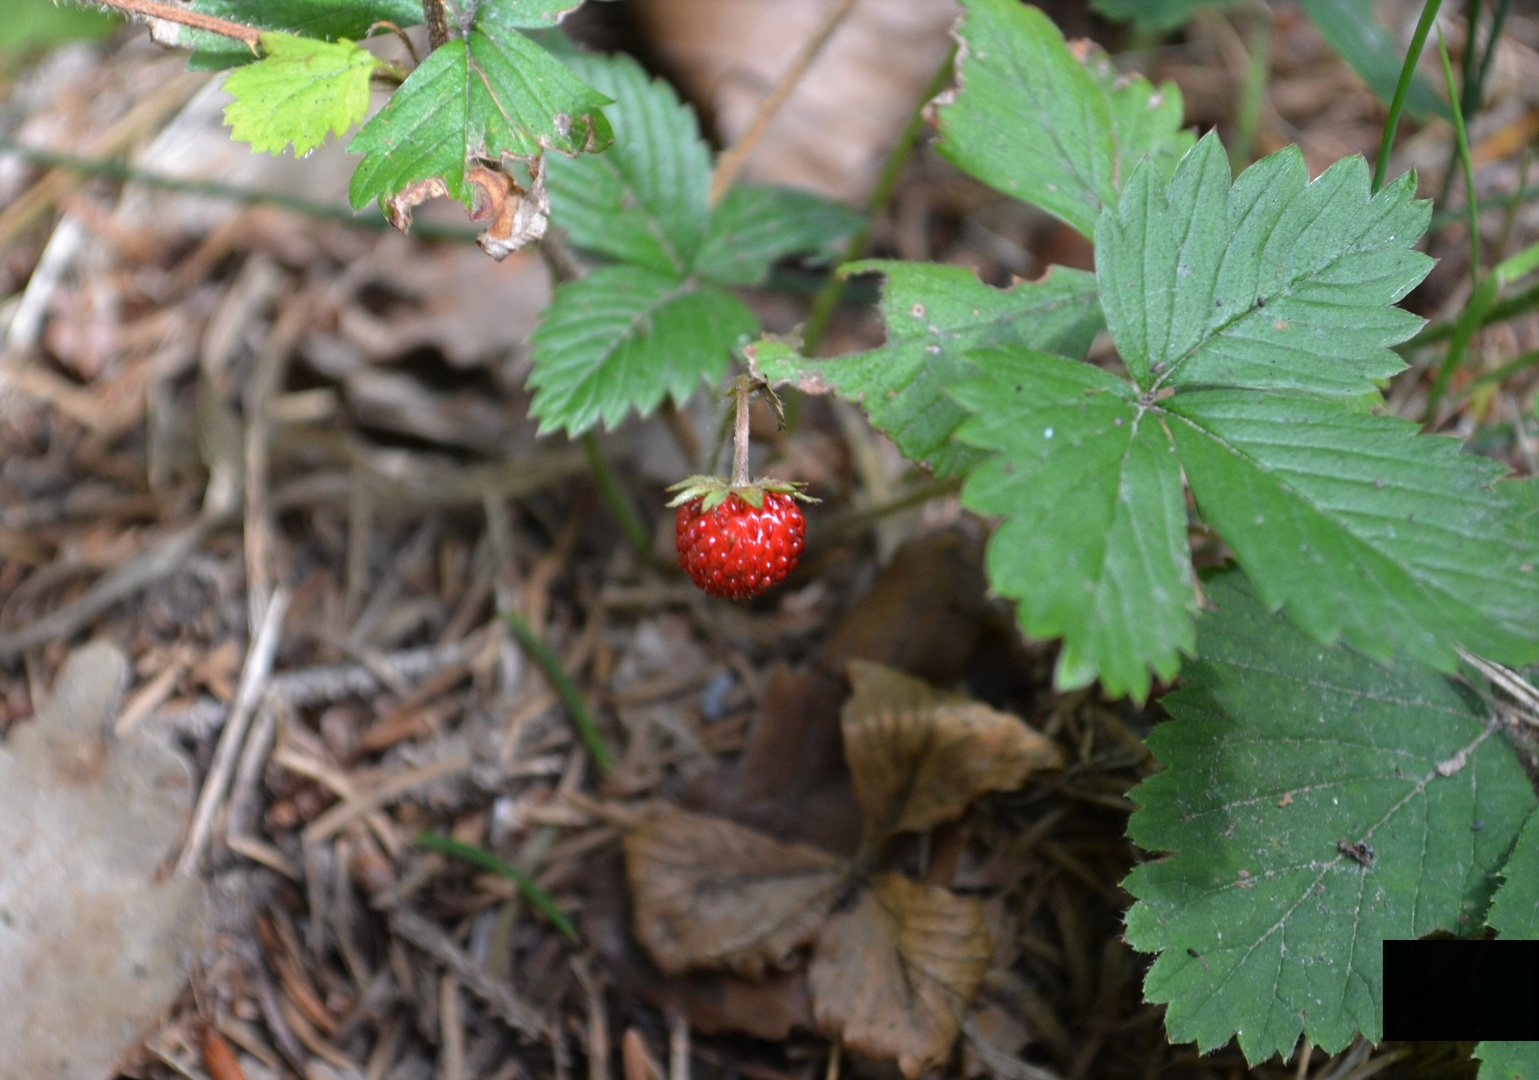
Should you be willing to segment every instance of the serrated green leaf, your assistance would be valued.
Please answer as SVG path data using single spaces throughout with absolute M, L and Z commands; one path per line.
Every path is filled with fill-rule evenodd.
M 378 22 L 391 22 L 405 28 L 422 22 L 421 0 L 264 0 L 258 5 L 249 0 L 194 0 L 191 10 L 266 30 L 279 31 L 333 42 L 342 38 L 360 40 Z M 176 36 L 170 43 L 195 50 L 187 65 L 193 70 L 220 70 L 249 63 L 258 59 L 246 45 L 228 38 L 181 25 L 169 31 Z
M 1455 663 L 1455 644 L 1481 655 L 1519 665 L 1539 656 L 1539 578 L 1532 549 L 1522 542 L 1509 492 L 1494 484 L 1503 467 L 1464 452 L 1456 440 L 1418 434 L 1414 425 L 1392 418 L 1345 411 L 1329 399 L 1245 390 L 1189 390 L 1166 400 L 1169 424 L 1200 513 L 1218 530 L 1269 605 L 1285 606 L 1291 619 L 1322 643 L 1340 638 L 1374 657 L 1395 651 L 1447 670 Z
M 1539 1042 L 1499 1041 L 1487 1041 L 1476 1044 L 1473 1055 L 1481 1061 L 1477 1080 L 1539 1080 Z
M 1135 949 L 1159 953 L 1144 982 L 1147 999 L 1167 1004 L 1166 1021 L 1172 1041 L 1194 1041 L 1205 1052 L 1236 1036 L 1251 1063 L 1293 1050 L 1301 1033 L 1331 1054 L 1346 1046 L 1359 1030 L 1372 1042 L 1382 1037 L 1382 941 L 1478 927 L 1497 869 L 1536 799 L 1506 737 L 1475 699 L 1433 671 L 1406 661 L 1378 664 L 1345 647 L 1322 648 L 1282 617 L 1269 615 L 1238 574 L 1229 573 L 1205 583 L 1216 609 L 1198 620 L 1197 657 L 1184 670 L 1182 690 L 1164 700 L 1174 719 L 1153 729 L 1148 746 L 1167 768 L 1134 788 L 1129 834 L 1143 849 L 1170 854 L 1137 867 L 1123 885 L 1138 899 L 1127 915 L 1126 938 Z M 1342 840 L 1374 849 L 1366 867 L 1338 848 Z
M 1372 0 L 1300 0 L 1300 5 L 1329 44 L 1364 80 L 1378 98 L 1386 104 L 1393 98 L 1404 61 L 1404 50 L 1390 33 L 1376 21 Z M 1430 115 L 1450 117 L 1449 108 L 1436 94 L 1427 80 L 1417 73 L 1413 77 L 1404 105 L 1405 111 L 1415 119 L 1424 120 Z
M 1113 20 L 1129 22 L 1144 30 L 1171 30 L 1184 25 L 1198 7 L 1215 6 L 1215 0 L 1091 0 L 1091 5 L 1098 13 Z
M 984 457 L 977 449 L 955 443 L 951 437 L 967 412 L 945 392 L 976 371 L 967 351 L 998 346 L 1015 346 L 1072 357 L 1082 356 L 1102 324 L 1092 275 L 1059 266 L 1040 282 L 1016 282 L 1009 291 L 988 287 L 966 268 L 870 259 L 844 267 L 846 273 L 880 272 L 886 276 L 881 309 L 887 332 L 887 344 L 864 353 L 825 360 L 805 359 L 788 350 L 758 356 L 759 371 L 772 381 L 804 382 L 837 389 L 841 394 L 863 402 L 873 424 L 888 434 L 909 459 L 927 462 L 939 476 L 965 472 Z
M 1104 212 L 1097 236 L 1097 269 L 1109 327 L 1122 358 L 1141 387 L 1218 385 L 1304 390 L 1350 396 L 1373 392 L 1376 381 L 1400 371 L 1404 362 L 1388 348 L 1414 335 L 1423 320 L 1392 306 L 1424 278 L 1434 261 L 1411 248 L 1428 226 L 1430 204 L 1414 201 L 1414 177 L 1403 177 L 1370 198 L 1368 170 L 1361 158 L 1342 159 L 1311 183 L 1301 154 L 1291 146 L 1254 164 L 1231 186 L 1228 160 L 1216 136 L 1209 135 L 1181 160 L 1167 189 L 1158 169 L 1142 168 L 1131 181 L 1118 209 Z
M 667 396 L 682 404 L 703 381 L 721 378 L 732 346 L 759 328 L 754 315 L 734 295 L 712 286 L 679 279 L 638 266 L 603 266 L 580 280 L 559 286 L 531 339 L 533 368 L 528 380 L 535 393 L 530 412 L 539 418 L 541 433 L 563 427 L 573 437 L 601 421 L 612 428 L 634 408 L 645 416 Z
M 1184 110 L 1179 90 L 1168 82 L 1156 90 L 1145 80 L 1133 77 L 1117 90 L 1115 73 L 1101 56 L 1090 57 L 1091 71 L 1069 50 L 1058 28 L 1038 9 L 1013 0 L 965 0 L 958 68 L 960 90 L 938 110 L 939 151 L 965 171 L 1005 193 L 1024 199 L 1059 217 L 1090 237 L 1102 206 L 1115 205 L 1120 185 L 1146 153 L 1179 154 L 1190 142 L 1179 130 Z
M 695 261 L 694 270 L 704 278 L 722 284 L 753 286 L 764 282 L 774 261 L 791 254 L 808 253 L 828 256 L 865 221 L 865 214 L 810 193 L 780 188 L 737 185 L 729 189 L 711 214 L 710 229 Z
M 553 220 L 566 229 L 573 245 L 675 276 L 687 275 L 705 238 L 709 218 L 710 153 L 700 134 L 695 113 L 666 81 L 651 79 L 634 59 L 621 55 L 606 57 L 583 54 L 569 59 L 574 70 L 615 101 L 604 110 L 614 132 L 614 144 L 603 154 L 548 161 Z
M 234 139 L 251 143 L 253 151 L 280 154 L 291 142 L 296 156 L 304 156 L 322 143 L 329 132 L 339 136 L 363 118 L 369 106 L 369 75 L 379 63 L 370 53 L 345 38 L 331 43 L 270 30 L 261 36 L 264 59 L 229 73 L 223 87 L 234 99 L 223 110 Z
M 1488 924 L 1498 931 L 1498 938 L 1539 940 L 1539 813 L 1532 815 L 1520 834 L 1511 856 L 1501 870 L 1502 883 L 1498 889 L 1487 919 Z M 1539 1080 L 1539 1071 L 1534 1076 Z
M 1019 621 L 1027 634 L 1037 638 L 1064 637 L 1054 680 L 1060 688 L 1086 685 L 1098 676 L 1109 693 L 1146 698 L 1152 669 L 1167 680 L 1177 673 L 1181 652 L 1192 648 L 1195 601 L 1186 536 L 1186 517 L 1179 463 L 1160 420 L 1139 406 L 1126 382 L 1091 365 L 1013 348 L 971 354 L 983 377 L 962 382 L 951 393 L 973 416 L 956 433 L 961 441 L 1001 453 L 978 467 L 963 488 L 962 503 L 978 513 L 1007 516 L 988 544 L 987 569 L 992 588 L 1017 601 Z
M 352 178 L 348 194 L 355 210 L 376 199 L 384 200 L 417 181 L 441 178 L 450 195 L 469 207 L 473 195 L 463 182 L 467 159 L 537 158 L 548 149 L 571 155 L 594 150 L 609 140 L 609 128 L 599 108 L 609 99 L 585 83 L 519 30 L 525 17 L 544 25 L 541 13 L 524 9 L 545 7 L 511 0 L 483 0 L 473 11 L 468 33 L 435 49 L 348 144 L 348 152 L 364 154 Z

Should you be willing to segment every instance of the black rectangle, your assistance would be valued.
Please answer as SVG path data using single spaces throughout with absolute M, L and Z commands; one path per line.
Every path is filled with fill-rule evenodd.
M 1432 940 L 1387 940 L 1383 942 L 1384 998 L 1384 1038 L 1398 1040 L 1539 1040 L 1539 941 Z

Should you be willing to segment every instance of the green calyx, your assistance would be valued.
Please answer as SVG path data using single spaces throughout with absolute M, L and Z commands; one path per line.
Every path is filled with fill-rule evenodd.
M 702 511 L 708 512 L 722 505 L 728 497 L 734 495 L 756 509 L 762 509 L 766 493 L 783 494 L 807 503 L 815 503 L 819 500 L 804 493 L 805 483 L 766 477 L 758 478 L 749 483 L 735 485 L 723 477 L 695 474 L 667 488 L 675 496 L 667 503 L 667 507 L 677 507 L 700 499 Z

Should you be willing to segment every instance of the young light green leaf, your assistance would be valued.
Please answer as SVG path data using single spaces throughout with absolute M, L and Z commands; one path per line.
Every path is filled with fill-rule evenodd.
M 753 286 L 763 282 L 775 260 L 792 254 L 807 253 L 828 256 L 865 221 L 865 214 L 806 192 L 777 188 L 739 185 L 730 187 L 711 215 L 709 232 L 693 267 L 704 278 L 722 284 Z
M 984 457 L 977 449 L 953 442 L 952 435 L 967 414 L 945 391 L 976 372 L 968 350 L 1011 345 L 1075 358 L 1083 356 L 1102 323 L 1092 275 L 1060 267 L 1039 282 L 1017 282 L 1008 291 L 988 287 L 966 268 L 872 259 L 842 268 L 845 273 L 881 272 L 886 278 L 881 309 L 887 332 L 887 344 L 864 353 L 827 360 L 804 359 L 791 350 L 755 349 L 760 372 L 771 381 L 790 381 L 817 392 L 833 389 L 863 403 L 873 423 L 889 435 L 909 459 L 927 462 L 939 476 L 965 472 Z
M 279 31 L 327 41 L 363 39 L 375 24 L 386 21 L 405 28 L 422 22 L 421 0 L 263 0 L 259 5 L 247 0 L 194 0 L 190 10 L 266 30 Z M 245 44 L 222 36 L 180 25 L 166 24 L 167 44 L 195 50 L 187 63 L 190 70 L 220 70 L 249 63 L 260 59 Z
M 355 210 L 375 199 L 385 200 L 418 181 L 441 180 L 450 195 L 470 207 L 473 194 L 464 180 L 467 159 L 538 158 L 549 148 L 569 155 L 595 150 L 609 141 L 609 127 L 599 108 L 609 100 L 584 82 L 518 30 L 525 16 L 544 26 L 544 17 L 514 0 L 486 0 L 469 5 L 473 12 L 468 32 L 433 51 L 350 142 L 348 151 L 364 155 L 353 176 L 348 195 Z
M 685 281 L 640 266 L 603 266 L 580 280 L 561 285 L 531 339 L 533 368 L 528 380 L 535 393 L 530 412 L 539 418 L 541 433 L 561 428 L 574 437 L 601 421 L 613 428 L 634 408 L 645 416 L 667 396 L 682 404 L 703 381 L 720 379 L 733 346 L 759 329 L 754 315 L 734 295 L 713 286 Z
M 1141 387 L 1211 385 L 1285 389 L 1353 396 L 1374 391 L 1374 380 L 1392 375 L 1405 365 L 1388 347 L 1408 339 L 1423 321 L 1393 305 L 1425 277 L 1433 260 L 1411 248 L 1428 226 L 1430 204 L 1414 201 L 1414 179 L 1407 175 L 1370 197 L 1368 171 L 1361 158 L 1342 159 L 1311 183 L 1301 154 L 1293 147 L 1256 162 L 1231 187 L 1228 160 L 1216 136 L 1209 135 L 1182 159 L 1167 187 L 1159 169 L 1144 167 L 1133 177 L 1118 209 L 1103 213 L 1097 236 L 1097 269 L 1108 325 L 1124 362 Z
M 1473 1055 L 1481 1061 L 1477 1080 L 1536 1080 L 1539 1076 L 1539 1042 L 1503 1041 L 1487 1041 L 1476 1044 Z
M 1304 395 L 1233 390 L 1184 390 L 1166 401 L 1168 423 L 1201 515 L 1222 535 L 1270 607 L 1284 606 L 1294 622 L 1323 644 L 1341 638 L 1371 656 L 1386 657 L 1393 651 L 1446 670 L 1454 665 L 1456 644 L 1491 659 L 1519 665 L 1539 657 L 1539 574 L 1533 548 L 1522 541 L 1512 493 L 1497 482 L 1502 466 L 1462 452 L 1457 440 L 1419 435 L 1415 426 L 1397 419 L 1344 410 L 1337 401 Z
M 1160 419 L 1139 406 L 1126 382 L 1091 365 L 1021 349 L 971 353 L 983 377 L 960 382 L 951 394 L 973 416 L 957 432 L 960 441 L 1000 453 L 977 468 L 963 488 L 962 503 L 978 513 L 1007 516 L 988 545 L 987 570 L 992 588 L 1017 601 L 1019 621 L 1027 634 L 1037 638 L 1064 637 L 1054 681 L 1061 689 L 1085 685 L 1099 676 L 1108 693 L 1144 699 L 1150 689 L 1150 670 L 1167 679 L 1176 675 L 1182 651 L 1191 651 L 1196 598 L 1192 582 L 1180 466 Z
M 939 110 L 940 152 L 964 170 L 1001 191 L 1034 204 L 1059 217 L 1090 237 L 1102 206 L 1115 205 L 1120 186 L 1144 155 L 1180 153 L 1190 141 L 1178 131 L 1184 114 L 1180 92 L 1169 82 L 1156 90 L 1145 80 L 1134 77 L 1117 89 L 1115 72 L 1100 57 L 1091 57 L 1092 72 L 1071 51 L 1056 26 L 1038 9 L 1013 0 L 965 0 L 958 71 L 961 88 Z
M 370 53 L 345 38 L 333 43 L 270 30 L 261 36 L 264 59 L 234 71 L 225 77 L 224 88 L 233 98 L 223 112 L 234 138 L 251 143 L 253 151 L 280 154 L 291 142 L 296 156 L 304 156 L 322 143 L 329 132 L 341 135 L 363 118 L 369 106 L 369 75 L 379 63 Z
M 1510 857 L 1501 870 L 1502 883 L 1498 889 L 1487 919 L 1488 924 L 1497 930 L 1499 938 L 1524 939 L 1530 940 L 1539 939 L 1539 813 L 1532 815 L 1520 834 Z
M 1142 30 L 1172 30 L 1185 24 L 1199 6 L 1214 6 L 1215 0 L 1091 0 L 1091 5 L 1098 13 L 1113 20 L 1130 22 Z
M 1323 648 L 1281 616 L 1269 615 L 1238 574 L 1229 573 L 1204 583 L 1215 608 L 1198 620 L 1197 657 L 1183 671 L 1183 688 L 1164 700 L 1174 719 L 1155 728 L 1147 742 L 1165 768 L 1129 793 L 1138 805 L 1128 831 L 1141 848 L 1169 854 L 1135 868 L 1123 886 L 1138 899 L 1127 915 L 1126 938 L 1136 950 L 1159 953 L 1144 982 L 1147 999 L 1165 1004 L 1170 1038 L 1211 1050 L 1238 1034 L 1242 1051 L 1253 1064 L 1293 1050 L 1300 1036 L 1334 1054 L 1360 1031 L 1372 1042 L 1383 1034 L 1381 942 L 1477 925 L 1493 891 L 1491 879 L 1536 800 L 1504 734 L 1473 698 L 1435 672 L 1407 661 L 1378 664 L 1343 646 Z
M 1357 72 L 1381 101 L 1388 103 L 1394 95 L 1403 63 L 1405 50 L 1392 34 L 1377 21 L 1372 0 L 1300 0 L 1300 5 L 1330 46 Z M 1415 119 L 1424 120 L 1434 115 L 1446 118 L 1450 115 L 1449 108 L 1438 96 L 1428 81 L 1418 73 L 1413 76 L 1405 102 L 1405 111 Z
M 616 139 L 604 154 L 549 160 L 547 181 L 551 192 L 553 220 L 566 229 L 573 245 L 679 277 L 688 274 L 705 237 L 710 217 L 709 201 L 710 153 L 700 135 L 697 117 L 666 81 L 651 79 L 635 60 L 618 54 L 610 58 L 580 53 L 568 59 L 574 71 L 615 100 L 604 111 Z

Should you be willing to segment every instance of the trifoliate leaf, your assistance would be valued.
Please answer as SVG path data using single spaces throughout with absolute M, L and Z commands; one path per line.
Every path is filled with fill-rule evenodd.
M 1531 817 L 1521 833 L 1509 859 L 1501 870 L 1502 882 L 1497 892 L 1487 919 L 1488 924 L 1496 929 L 1500 938 L 1539 939 L 1539 812 Z M 1539 1071 L 1534 1076 L 1539 1080 Z
M 1129 22 L 1143 30 L 1171 30 L 1184 25 L 1198 7 L 1214 6 L 1214 0 L 1091 0 L 1091 6 L 1101 15 L 1114 20 Z
M 1487 1041 L 1476 1044 L 1473 1055 L 1481 1061 L 1477 1080 L 1539 1080 L 1539 1042 L 1503 1041 Z
M 888 434 L 908 458 L 929 463 L 939 475 L 966 472 L 984 457 L 977 449 L 951 441 L 967 411 L 945 391 L 976 372 L 967 350 L 1010 345 L 1073 357 L 1082 356 L 1102 324 L 1093 275 L 1060 267 L 1039 282 L 1018 282 L 1007 291 L 988 287 L 966 268 L 877 260 L 848 265 L 843 272 L 882 272 L 886 277 L 881 309 L 887 332 L 887 344 L 865 353 L 825 360 L 804 359 L 791 350 L 755 346 L 754 357 L 761 374 L 773 381 L 791 381 L 814 393 L 833 389 L 864 404 L 873 424 Z
M 265 30 L 278 31 L 329 41 L 364 38 L 376 23 L 389 22 L 403 28 L 421 24 L 423 15 L 420 0 L 263 0 L 259 5 L 247 0 L 194 0 L 190 10 Z M 222 36 L 176 24 L 164 24 L 155 31 L 161 43 L 195 50 L 187 63 L 191 70 L 221 70 L 260 59 L 244 44 Z
M 1251 1063 L 1292 1051 L 1300 1036 L 1334 1054 L 1358 1033 L 1377 1042 L 1383 1029 L 1382 941 L 1420 937 L 1436 929 L 1468 932 L 1480 926 L 1496 872 L 1536 799 L 1504 733 L 1474 698 L 1435 672 L 1407 661 L 1378 664 L 1343 646 L 1321 647 L 1282 616 L 1270 615 L 1240 576 L 1230 572 L 1204 583 L 1215 610 L 1200 617 L 1196 659 L 1186 666 L 1181 691 L 1164 699 L 1173 719 L 1153 729 L 1148 746 L 1167 768 L 1134 788 L 1130 835 L 1143 849 L 1168 853 L 1135 869 L 1123 886 L 1138 899 L 1127 915 L 1126 938 L 1136 950 L 1159 953 L 1144 982 L 1147 999 L 1165 1004 L 1169 1037 L 1210 1050 L 1236 1036 Z
M 1181 161 L 1167 188 L 1159 169 L 1145 167 L 1134 176 L 1118 210 L 1104 212 L 1097 236 L 1097 269 L 1108 326 L 1122 358 L 1140 386 L 1213 385 L 1306 390 L 1350 396 L 1374 391 L 1374 381 L 1398 372 L 1405 364 L 1387 347 L 1408 339 L 1423 322 L 1394 305 L 1425 277 L 1434 260 L 1411 249 L 1426 229 L 1431 205 L 1414 200 L 1414 178 L 1408 175 L 1370 196 L 1368 168 L 1360 157 L 1340 160 L 1311 184 L 1301 153 L 1291 147 L 1254 164 L 1231 187 L 1228 161 L 1216 136 L 1209 135 Z
M 651 79 L 636 61 L 624 56 L 602 57 L 583 54 L 568 58 L 573 70 L 615 101 L 603 111 L 614 131 L 614 143 L 604 154 L 548 161 L 548 178 L 555 222 L 565 228 L 573 245 L 679 277 L 687 275 L 705 238 L 709 220 L 710 153 L 701 137 L 695 113 L 666 81 Z
M 609 140 L 609 127 L 599 108 L 609 101 L 520 32 L 520 26 L 549 24 L 539 5 L 510 0 L 483 0 L 468 5 L 469 30 L 434 50 L 348 144 L 348 152 L 364 154 L 350 183 L 349 196 L 354 209 L 391 197 L 416 182 L 440 180 L 449 194 L 470 208 L 474 195 L 464 176 L 468 159 L 539 158 L 548 148 L 571 155 L 598 149 Z
M 983 377 L 959 383 L 952 396 L 973 415 L 957 433 L 963 442 L 1000 453 L 977 468 L 963 488 L 962 504 L 982 514 L 1007 516 L 988 545 L 987 568 L 992 588 L 1018 603 L 1018 616 L 1026 634 L 1039 638 L 1064 637 L 1054 681 L 1063 688 L 1085 685 L 1099 676 L 1108 692 L 1144 699 L 1149 690 L 1151 669 L 1163 678 L 1172 678 L 1193 642 L 1192 617 L 1196 602 L 1191 577 L 1180 464 L 1161 420 L 1139 404 L 1125 381 L 1088 364 L 1019 349 L 971 353 Z
M 1144 155 L 1152 152 L 1172 160 L 1190 145 L 1190 136 L 1179 131 L 1184 111 L 1180 92 L 1168 82 L 1157 90 L 1141 78 L 1129 78 L 1118 87 L 1115 73 L 1101 56 L 1090 57 L 1091 70 L 1072 52 L 1055 25 L 1038 9 L 1013 0 L 964 0 L 965 14 L 959 32 L 962 43 L 958 66 L 960 89 L 939 110 L 940 152 L 964 170 L 999 190 L 1032 203 L 1063 219 L 1089 238 L 1102 206 L 1115 205 L 1121 185 Z
M 1405 47 L 1376 18 L 1373 0 L 1300 0 L 1300 5 L 1330 46 L 1362 77 L 1372 91 L 1386 104 L 1394 97 L 1404 61 Z M 1450 117 L 1449 109 L 1420 73 L 1414 73 L 1404 104 L 1406 114 L 1422 121 L 1431 115 Z
M 225 77 L 224 89 L 235 99 L 223 110 L 233 138 L 251 143 L 253 151 L 279 154 L 292 142 L 295 156 L 303 156 L 321 144 L 329 132 L 340 135 L 363 118 L 369 106 L 369 75 L 379 63 L 370 53 L 345 38 L 334 43 L 269 30 L 261 36 L 264 59 L 235 71 Z
M 1200 513 L 1221 534 L 1270 607 L 1284 606 L 1292 620 L 1322 643 L 1342 638 L 1372 656 L 1385 657 L 1392 651 L 1450 670 L 1455 662 L 1454 645 L 1505 663 L 1524 664 L 1539 656 L 1539 577 L 1534 551 L 1519 534 L 1511 495 L 1497 482 L 1502 466 L 1462 451 L 1455 439 L 1418 435 L 1415 426 L 1397 419 L 1354 412 L 1327 398 L 1248 390 L 1184 390 L 1165 401 L 1169 426 Z
M 828 256 L 865 221 L 865 214 L 807 192 L 768 187 L 734 186 L 728 190 L 712 213 L 709 232 L 696 258 L 695 269 L 702 277 L 721 284 L 752 285 L 762 284 L 775 260 L 792 254 L 809 253 Z
M 531 338 L 533 367 L 528 383 L 536 390 L 530 411 L 539 418 L 541 432 L 562 428 L 574 437 L 600 421 L 614 427 L 634 408 L 645 416 L 668 395 L 681 404 L 705 381 L 721 377 L 733 345 L 759 328 L 753 313 L 733 295 L 713 286 L 680 280 L 642 267 L 617 265 L 599 268 L 581 280 L 561 285 Z

